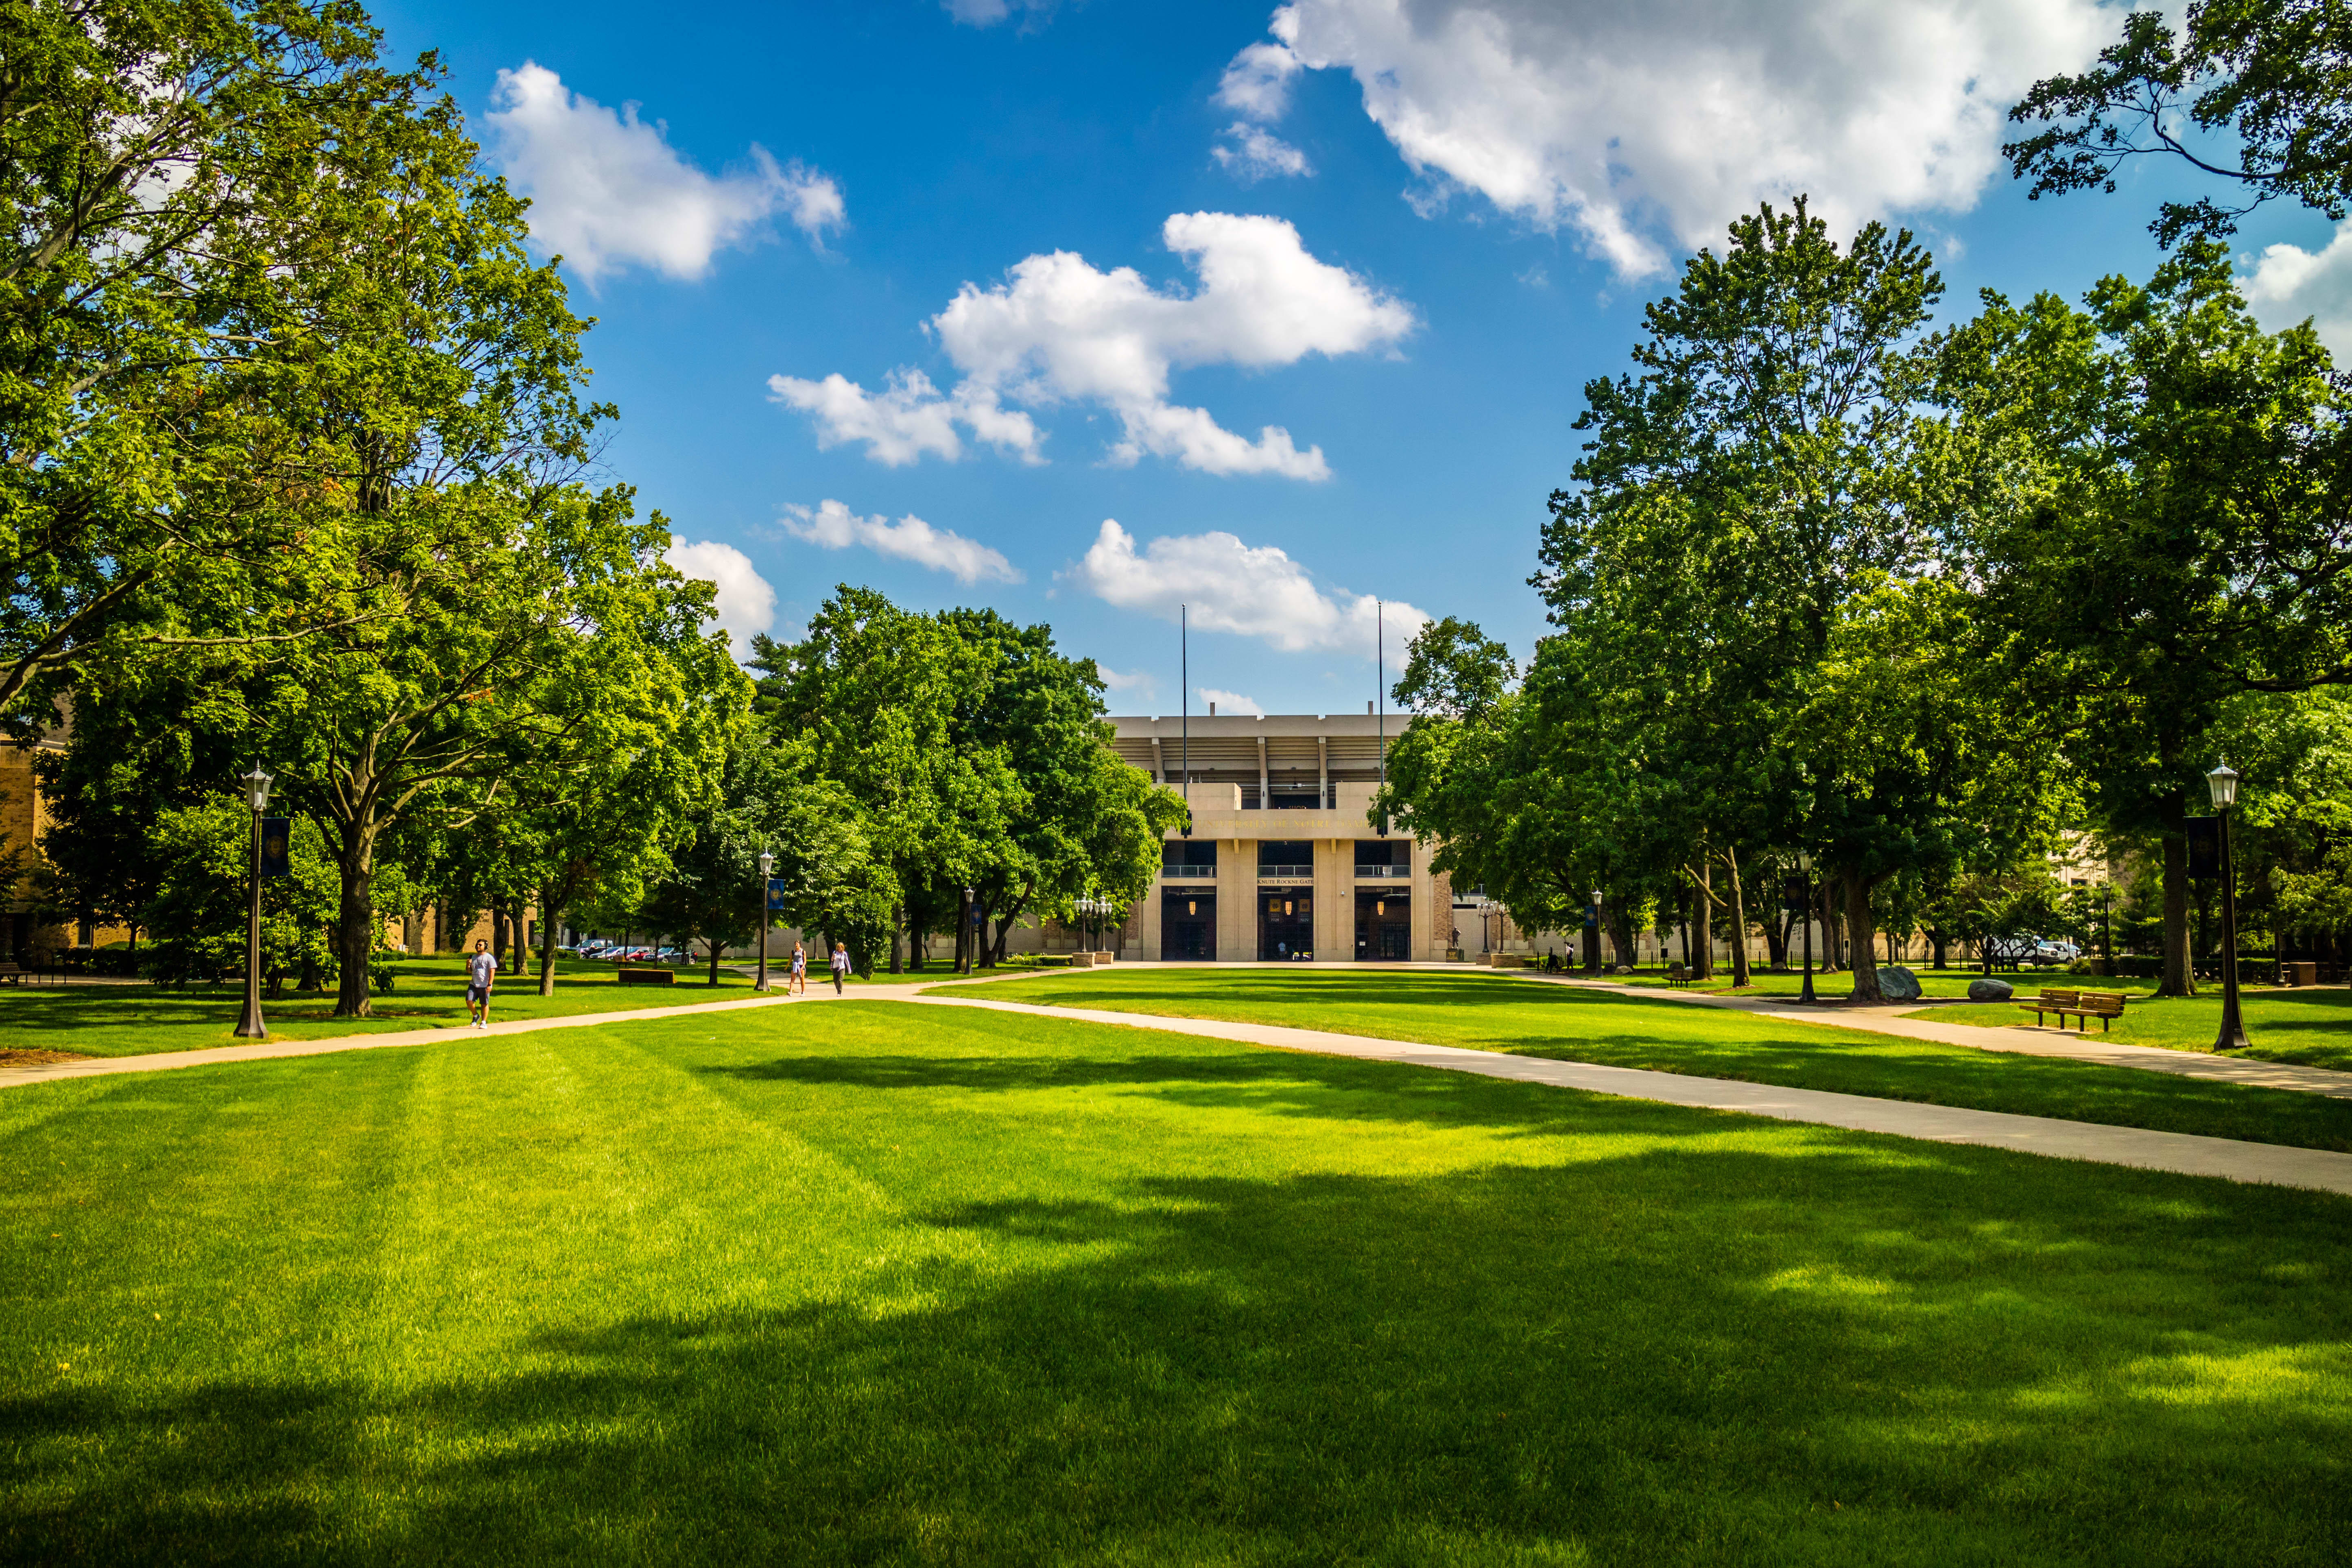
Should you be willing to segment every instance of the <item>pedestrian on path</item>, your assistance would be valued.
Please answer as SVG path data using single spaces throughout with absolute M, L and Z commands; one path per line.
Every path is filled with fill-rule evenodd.
M 467 958 L 467 999 L 472 1016 L 471 1027 L 487 1029 L 488 1005 L 498 967 L 497 956 L 489 952 L 487 940 L 478 939 L 476 952 Z
M 831 970 L 837 994 L 843 994 L 845 978 L 850 967 L 850 957 L 845 945 L 836 940 L 831 957 Z
M 802 942 L 796 939 L 791 957 L 790 977 L 787 986 L 787 994 L 806 994 L 806 980 L 807 955 Z

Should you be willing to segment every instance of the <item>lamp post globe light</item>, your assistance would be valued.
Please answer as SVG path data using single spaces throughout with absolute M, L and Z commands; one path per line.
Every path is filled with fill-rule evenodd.
M 2250 1043 L 2242 1024 L 2234 898 L 2234 873 L 2230 821 L 2240 775 L 2222 762 L 2206 775 L 2218 822 L 2221 893 L 2223 1009 L 2215 1047 L 2217 1052 L 2245 1048 Z
M 266 1040 L 268 1033 L 260 1004 L 259 983 L 259 935 L 261 907 L 261 847 L 262 818 L 269 802 L 273 777 L 257 765 L 244 779 L 252 816 L 250 853 L 250 902 L 244 1009 L 234 1037 Z
M 1812 859 L 1809 852 L 1800 850 L 1795 857 L 1803 886 L 1805 900 L 1801 921 L 1803 939 L 1803 976 L 1800 1001 L 1803 1004 L 1814 1004 L 1817 1000 L 1813 983 L 1812 947 L 1813 893 L 1811 877 Z
M 763 849 L 758 858 L 761 873 L 759 894 L 759 926 L 758 969 L 754 991 L 764 993 L 770 990 L 768 973 L 768 938 L 772 917 L 770 906 L 770 886 L 775 858 L 772 851 Z
M 958 973 L 972 973 L 976 937 L 972 929 L 975 923 L 974 889 L 969 886 L 962 888 L 962 910 L 961 922 L 964 928 L 960 943 L 961 953 Z

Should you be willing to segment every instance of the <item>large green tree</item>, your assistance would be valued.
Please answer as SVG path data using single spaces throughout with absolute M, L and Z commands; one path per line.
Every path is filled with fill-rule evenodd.
M 2192 992 L 2184 816 L 2204 811 L 2202 773 L 2219 759 L 2216 723 L 2242 693 L 2288 693 L 2352 680 L 2352 431 L 2327 354 L 2307 325 L 2273 335 L 2256 326 L 2237 291 L 2223 246 L 2202 237 L 2189 241 L 2144 285 L 2107 278 L 2075 309 L 2046 294 L 2019 308 L 1996 296 L 1947 345 L 1939 395 L 1951 410 L 1935 467 L 1954 483 L 1944 552 L 1977 588 L 1975 644 L 2028 703 L 2053 712 L 2095 819 L 2113 837 L 2163 845 L 2165 994 Z

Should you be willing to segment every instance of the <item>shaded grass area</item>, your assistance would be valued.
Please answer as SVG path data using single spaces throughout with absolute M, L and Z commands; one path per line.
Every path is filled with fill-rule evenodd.
M 1994 1053 L 1601 990 L 1446 973 L 1190 969 L 1095 973 L 993 984 L 982 994 L 990 999 L 1273 1024 L 1699 1076 L 2338 1151 L 2352 1151 L 2352 1101 L 2275 1089 L 2199 1081 L 2137 1069 Z M 1940 1019 L 1978 1009 L 1945 1007 L 1926 1016 Z
M 2352 988 L 2305 988 L 2242 992 L 2242 1017 L 2251 1047 L 2224 1055 L 2352 1071 Z M 2218 985 L 2197 997 L 2136 997 L 2111 1025 L 2108 1037 L 2125 1043 L 2210 1054 L 2219 1032 L 2221 1005 Z M 1942 1022 L 1987 1026 L 2010 1026 L 2033 1017 L 2010 1005 L 1948 1006 L 1916 1015 Z
M 2336 1563 L 2352 1546 L 2352 1208 L 2343 1199 L 1833 1131 L 1441 1073 L 1065 1023 L 877 1004 L 671 1021 L 15 1090 L 0 1099 L 0 1295 L 14 1331 L 0 1385 L 0 1554 L 12 1561 L 400 1562 L 428 1560 L 1499 1563 L 2011 1562 Z
M 2028 970 L 1994 975 L 2027 995 L 2045 986 L 2116 991 L 2128 994 L 2152 991 L 2155 982 L 2126 977 L 2112 979 L 2078 975 L 2066 969 Z M 1799 997 L 1804 979 L 1801 972 L 1775 973 L 1759 966 L 1752 971 L 1752 985 L 1734 993 L 1729 966 L 1726 963 L 1713 979 L 1677 988 L 1702 994 Z M 1980 968 L 1935 970 L 1922 965 L 1910 966 L 1927 998 L 1965 998 L 1971 982 L 1984 977 Z M 1817 971 L 1813 976 L 1816 997 L 1826 1001 L 1848 998 L 1853 986 L 1851 973 Z M 1615 983 L 1643 989 L 1669 989 L 1664 972 L 1644 970 L 1630 976 L 1609 976 Z
M 244 999 L 239 989 L 164 990 L 141 986 L 0 986 L 0 1048 L 50 1050 L 100 1058 L 230 1047 Z M 462 958 L 446 957 L 394 961 L 394 990 L 373 996 L 373 1017 L 335 1020 L 333 993 L 264 999 L 265 1016 L 273 1037 L 300 1040 L 427 1027 L 459 1028 L 468 1021 Z M 750 978 L 722 969 L 718 988 L 704 984 L 705 973 L 682 972 L 671 986 L 620 985 L 613 965 L 559 959 L 557 991 L 551 998 L 538 995 L 536 967 L 524 976 L 502 976 L 493 992 L 493 1019 L 563 1016 L 751 995 Z

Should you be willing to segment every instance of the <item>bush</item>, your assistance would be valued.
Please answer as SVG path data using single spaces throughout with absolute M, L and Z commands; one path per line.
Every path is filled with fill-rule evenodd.
M 370 968 L 371 985 L 378 994 L 392 993 L 394 988 L 395 972 L 389 963 L 378 962 Z

